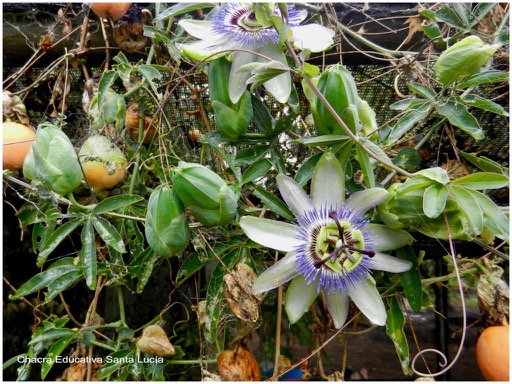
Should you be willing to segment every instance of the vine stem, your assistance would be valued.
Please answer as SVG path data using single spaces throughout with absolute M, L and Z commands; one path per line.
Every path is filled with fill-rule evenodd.
M 459 292 L 461 298 L 462 310 L 462 331 L 460 343 L 455 357 L 449 365 L 446 365 L 448 361 L 447 357 L 440 351 L 436 349 L 426 349 L 419 352 L 413 359 L 411 363 L 411 368 L 414 373 L 420 376 L 432 378 L 442 375 L 451 369 L 458 360 L 462 351 L 464 342 L 466 337 L 467 320 L 466 317 L 466 309 L 464 297 L 464 292 L 461 279 L 457 265 L 457 260 L 455 250 L 452 239 L 449 222 L 445 211 L 443 215 L 447 231 L 450 251 L 453 261 L 454 269 L 458 284 Z M 423 373 L 418 371 L 415 367 L 417 358 L 429 352 L 432 352 L 440 355 L 443 361 L 440 365 L 443 369 L 435 373 Z

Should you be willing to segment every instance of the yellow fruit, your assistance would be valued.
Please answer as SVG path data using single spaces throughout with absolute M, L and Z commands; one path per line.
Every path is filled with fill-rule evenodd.
M 88 138 L 83 145 L 79 153 L 79 157 L 84 175 L 88 183 L 93 189 L 100 190 L 109 189 L 115 186 L 124 180 L 126 173 L 125 167 L 127 162 L 126 158 L 120 149 L 111 142 L 108 138 L 99 135 L 95 135 Z
M 19 123 L 7 121 L 2 123 L 3 149 L 3 168 L 17 171 L 22 169 L 24 160 L 35 138 L 35 131 L 29 127 Z
M 249 351 L 239 344 L 234 350 L 225 350 L 218 355 L 217 360 L 217 367 L 219 372 L 226 381 L 260 381 L 261 377 L 260 369 L 257 361 L 253 355 Z
M 98 3 L 88 3 L 91 9 L 97 16 L 101 18 L 105 18 L 109 14 L 115 22 L 120 19 L 126 14 L 132 3 L 123 3 L 116 2 L 108 3 Z
M 487 381 L 509 381 L 509 325 L 504 326 L 492 326 L 485 329 L 478 338 L 476 348 L 476 356 L 478 365 L 481 372 Z

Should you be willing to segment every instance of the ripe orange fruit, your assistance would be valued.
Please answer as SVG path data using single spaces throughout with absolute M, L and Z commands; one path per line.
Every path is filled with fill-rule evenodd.
M 84 175 L 89 185 L 94 189 L 99 190 L 110 189 L 123 181 L 126 175 L 126 171 L 125 167 L 127 162 L 126 158 L 120 149 L 107 138 L 99 135 L 95 135 L 88 138 L 84 143 L 79 153 L 79 157 Z
M 138 141 L 139 133 L 140 112 L 138 103 L 133 103 L 129 105 L 126 111 L 125 118 L 125 125 L 126 129 L 130 136 Z M 156 133 L 156 128 L 153 124 L 149 125 L 152 119 L 150 116 L 145 116 L 144 123 L 144 135 L 143 143 L 146 144 L 150 143 Z
M 509 381 L 509 325 L 502 326 L 491 326 L 485 329 L 478 338 L 476 348 L 476 356 L 479 369 L 487 381 Z
M 93 2 L 95 3 L 88 3 L 91 9 L 98 17 L 102 18 L 106 18 L 108 13 L 114 21 L 121 19 L 126 13 L 130 7 L 132 3 L 126 3 L 122 2 L 120 3 L 116 2 L 108 3 L 99 3 Z
M 7 121 L 2 123 L 3 149 L 3 168 L 18 171 L 22 169 L 24 160 L 31 146 L 35 139 L 35 132 L 32 128 L 16 122 Z

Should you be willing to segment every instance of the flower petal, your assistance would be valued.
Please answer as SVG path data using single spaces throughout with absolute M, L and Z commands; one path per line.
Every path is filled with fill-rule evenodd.
M 308 284 L 302 275 L 299 275 L 293 279 L 287 290 L 285 297 L 285 307 L 290 323 L 296 323 L 304 314 L 308 312 L 312 304 L 318 296 L 318 279 L 310 284 Z
M 199 39 L 204 40 L 214 40 L 218 39 L 213 32 L 212 27 L 212 21 L 201 20 L 187 19 L 183 19 L 178 22 L 178 25 L 184 29 L 188 34 Z
M 239 68 L 249 63 L 262 61 L 260 57 L 254 54 L 246 52 L 235 51 L 233 54 L 233 60 L 229 80 L 229 94 L 232 102 L 235 104 L 239 101 L 242 95 L 247 88 L 246 82 L 251 75 L 250 72 L 244 72 L 238 73 Z
M 382 326 L 386 324 L 386 320 L 387 316 L 383 301 L 375 285 L 367 278 L 361 278 L 353 283 L 348 285 L 350 298 L 361 311 L 373 324 Z
M 276 178 L 277 183 L 282 196 L 285 201 L 292 212 L 296 217 L 301 217 L 304 212 L 313 210 L 314 208 L 313 203 L 301 186 L 289 177 L 283 174 L 279 174 Z
M 254 282 L 252 288 L 252 293 L 256 295 L 268 291 L 284 284 L 296 276 L 297 276 L 296 267 L 297 267 L 296 260 L 296 256 L 294 252 L 290 252 L 283 258 L 263 272 Z
M 331 47 L 334 43 L 333 38 L 336 33 L 332 30 L 318 24 L 310 24 L 292 28 L 293 34 L 292 40 L 294 47 L 300 50 L 308 50 L 312 52 L 319 52 L 324 51 Z
M 333 154 L 329 152 L 325 152 L 318 162 L 315 168 L 311 184 L 311 198 L 315 207 L 319 207 L 325 205 L 329 208 L 339 207 L 345 200 L 345 183 L 343 171 L 339 162 Z
M 271 79 L 264 83 L 264 86 L 267 91 L 271 95 L 280 103 L 286 103 L 290 97 L 291 89 L 291 78 L 290 73 L 286 72 L 279 75 Z M 287 68 L 288 66 L 286 58 L 281 48 L 276 44 L 270 44 L 270 43 L 260 48 L 258 52 L 276 61 L 283 63 Z
M 369 266 L 371 269 L 384 271 L 389 272 L 397 273 L 404 272 L 408 270 L 412 267 L 412 263 L 408 261 L 399 259 L 394 257 L 380 252 L 376 252 L 374 256 L 370 258 L 370 262 Z
M 349 306 L 349 302 L 347 293 L 343 291 L 331 291 L 325 295 L 327 307 L 332 318 L 336 329 L 340 329 L 345 323 L 347 318 Z
M 365 227 L 365 231 L 371 232 L 371 237 L 374 250 L 379 251 L 387 251 L 397 249 L 411 243 L 415 239 L 407 232 L 402 230 L 392 229 L 384 225 L 380 224 L 376 224 L 370 223 Z
M 249 216 L 245 216 L 240 219 L 240 226 L 247 236 L 252 240 L 266 247 L 285 252 L 290 252 L 303 243 L 295 237 L 297 232 L 297 227 L 291 224 L 268 219 L 260 218 Z
M 352 211 L 353 215 L 357 215 L 360 216 L 364 215 L 367 211 L 376 206 L 386 199 L 388 193 L 385 189 L 379 188 L 372 188 L 360 191 L 359 191 L 351 195 L 346 202 L 346 208 Z

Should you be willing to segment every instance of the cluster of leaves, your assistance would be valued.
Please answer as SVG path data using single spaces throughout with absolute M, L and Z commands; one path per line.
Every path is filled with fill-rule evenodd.
M 424 67 L 423 72 L 436 80 L 428 83 L 411 82 L 408 86 L 413 96 L 392 105 L 392 110 L 402 111 L 395 122 L 378 128 L 373 110 L 359 98 L 355 82 L 350 83 L 350 72 L 331 74 L 304 62 L 301 67 L 282 68 L 282 63 L 258 64 L 242 68 L 252 73 L 251 86 L 238 104 L 229 103 L 225 78 L 216 71 L 227 73 L 229 61 L 208 64 L 210 93 L 217 130 L 203 133 L 199 141 L 203 151 L 219 162 L 212 166 L 236 194 L 238 215 L 231 223 L 210 229 L 196 222 L 191 225 L 192 233 L 172 278 L 173 290 L 180 290 L 209 265 L 214 265 L 204 287 L 204 312 L 200 317 L 201 329 L 205 342 L 213 346 L 212 358 L 223 349 L 229 336 L 223 278 L 241 262 L 260 272 L 269 253 L 248 241 L 237 225 L 239 215 L 265 213 L 291 221 L 295 217 L 267 182 L 277 173 L 287 173 L 291 160 L 283 155 L 282 143 L 291 137 L 308 148 L 308 157 L 298 168 L 294 180 L 306 187 L 316 163 L 326 148 L 334 152 L 347 172 L 347 189 L 351 191 L 379 185 L 389 188 L 390 196 L 378 209 L 379 218 L 388 226 L 422 233 L 437 239 L 455 238 L 470 241 L 490 231 L 497 237 L 508 242 L 508 215 L 482 191 L 507 187 L 508 171 L 492 160 L 467 153 L 460 154 L 481 172 L 451 180 L 443 169 L 435 167 L 408 173 L 419 168 L 419 161 L 412 164 L 387 150 L 398 143 L 419 124 L 430 121 L 430 136 L 446 124 L 461 130 L 478 141 L 486 134 L 473 111 L 477 109 L 508 117 L 506 110 L 481 92 L 481 86 L 508 81 L 507 73 L 483 66 L 498 48 L 479 51 L 480 39 L 456 40 L 474 32 L 475 25 L 493 8 L 488 4 L 479 4 L 471 12 L 466 5 L 451 4 L 434 11 L 423 11 L 421 15 L 432 22 L 423 27 L 427 38 L 457 49 L 446 49 L 435 68 Z M 127 183 L 121 188 L 95 195 L 99 203 L 88 206 L 69 201 L 38 184 L 19 213 L 22 226 L 31 227 L 33 248 L 37 256 L 36 263 L 42 270 L 17 289 L 10 299 L 17 300 L 40 291 L 45 291 L 44 302 L 54 301 L 62 292 L 84 283 L 90 291 L 100 291 L 99 283 L 120 286 L 135 282 L 135 294 L 141 294 L 162 258 L 147 242 L 143 224 L 147 220 L 148 200 L 156 185 L 168 184 L 180 160 L 188 161 L 182 153 L 173 153 L 171 120 L 162 110 L 174 88 L 162 83 L 164 72 L 175 71 L 174 64 L 131 63 L 123 53 L 115 56 L 113 68 L 104 72 L 98 85 L 98 93 L 87 112 L 93 129 L 103 132 L 112 127 L 124 140 L 134 163 Z M 59 357 L 72 345 L 94 346 L 99 355 L 110 358 L 96 374 L 99 379 L 165 379 L 164 369 L 187 355 L 182 350 L 160 362 L 141 362 L 135 341 L 138 336 L 121 313 L 119 321 L 71 328 L 67 318 L 47 318 L 34 330 L 26 357 L 44 356 L 40 378 L 45 379 Z M 431 305 L 424 293 L 418 267 L 423 260 L 408 246 L 397 251 L 397 257 L 411 261 L 414 268 L 397 276 L 378 275 L 379 286 L 388 293 L 388 334 L 394 343 L 405 375 L 410 371 L 409 351 L 404 329 L 405 319 L 400 297 L 405 297 L 415 313 Z M 296 124 L 301 121 L 297 90 L 293 89 L 287 108 L 276 115 L 254 90 L 269 79 L 293 70 L 304 77 L 303 83 L 316 126 L 326 123 L 323 130 L 317 129 L 318 136 L 303 135 Z M 124 136 L 127 100 L 143 101 L 152 107 L 161 128 L 156 139 L 145 146 Z M 144 32 L 152 41 L 152 50 L 162 43 L 174 57 L 180 56 L 175 44 L 183 40 L 180 29 L 171 34 L 161 26 L 164 21 L 173 27 L 173 19 L 212 5 L 179 4 L 162 12 Z M 81 243 L 76 257 L 60 257 L 55 250 L 75 234 Z M 29 359 L 19 370 L 19 380 L 28 378 L 31 364 Z M 387 187 L 388 175 L 402 174 L 401 181 Z M 447 25 L 457 30 L 457 34 L 447 35 L 438 25 Z M 4 363 L 5 368 L 17 361 L 16 357 Z M 197 366 L 203 357 L 196 348 Z M 119 92 L 119 81 L 124 86 L 126 93 Z M 354 181 L 360 173 L 364 184 Z M 318 75 L 320 81 L 307 82 Z M 336 115 L 327 106 L 331 102 Z M 446 229 L 445 216 L 451 224 Z M 50 263 L 49 256 L 59 259 Z M 341 83 L 345 94 L 339 94 Z

